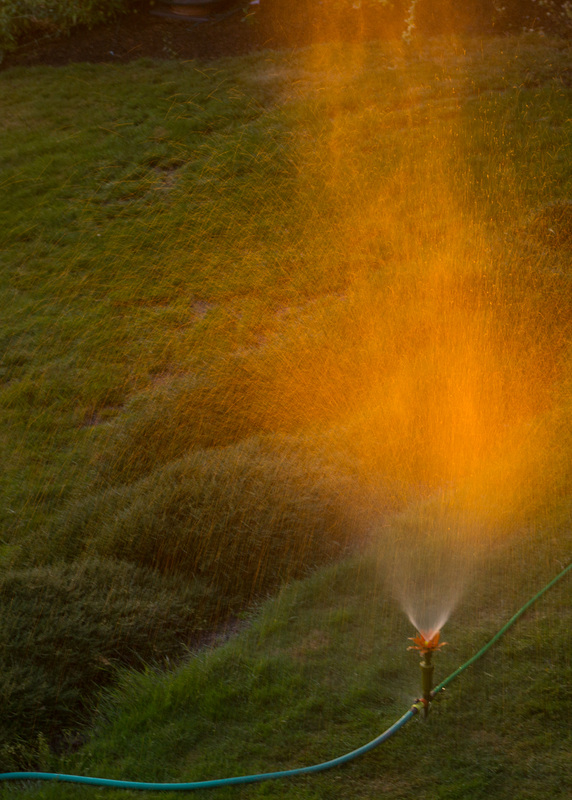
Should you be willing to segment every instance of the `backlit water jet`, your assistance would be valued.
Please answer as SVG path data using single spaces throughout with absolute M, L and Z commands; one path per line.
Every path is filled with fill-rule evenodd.
M 412 514 L 403 515 L 394 527 L 390 529 L 379 551 L 380 566 L 392 591 L 420 636 L 427 641 L 432 641 L 446 622 L 465 590 L 479 556 L 475 532 L 459 515 L 430 503 L 423 511 L 416 508 Z

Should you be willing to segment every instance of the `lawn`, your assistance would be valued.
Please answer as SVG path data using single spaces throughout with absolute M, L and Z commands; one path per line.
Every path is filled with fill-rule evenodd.
M 452 643 L 434 658 L 443 676 L 468 657 L 570 560 L 572 155 L 571 49 L 565 40 L 530 35 L 509 38 L 320 46 L 202 64 L 161 62 L 4 70 L 0 75 L 1 460 L 0 697 L 6 712 L 0 727 L 0 763 L 4 770 L 37 767 L 143 780 L 188 780 L 279 769 L 329 759 L 372 738 L 405 711 L 418 694 L 416 658 L 405 650 L 415 627 L 436 628 L 450 616 L 443 636 Z M 426 723 L 416 719 L 390 743 L 341 771 L 210 795 L 321 797 L 564 797 L 570 786 L 570 578 L 547 594 L 480 664 L 464 674 Z M 228 643 L 190 658 L 188 650 L 229 619 L 244 630 Z M 34 796 L 86 796 L 94 790 L 43 787 Z

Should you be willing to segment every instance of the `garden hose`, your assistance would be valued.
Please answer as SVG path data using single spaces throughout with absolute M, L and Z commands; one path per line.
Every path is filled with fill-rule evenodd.
M 258 782 L 273 779 L 291 777 L 319 772 L 339 766 L 364 754 L 388 739 L 414 716 L 422 710 L 424 705 L 423 701 L 417 701 L 405 714 L 384 732 L 368 743 L 346 754 L 331 760 L 314 765 L 281 771 L 186 783 L 154 783 L 98 778 L 54 773 L 34 772 L 17 772 L 0 774 L 0 780 L 35 780 L 67 782 L 112 788 L 133 789 L 155 791 L 187 791 Z M 487 652 L 492 645 L 523 615 L 525 611 L 572 569 L 572 562 L 522 607 L 485 646 L 438 685 L 432 693 L 433 698 L 462 672 Z
M 488 651 L 521 616 L 546 592 L 551 588 L 572 569 L 572 562 L 566 567 L 534 596 L 517 612 L 512 617 L 483 648 L 434 688 L 433 693 L 433 697 L 441 691 L 463 671 L 470 666 Z

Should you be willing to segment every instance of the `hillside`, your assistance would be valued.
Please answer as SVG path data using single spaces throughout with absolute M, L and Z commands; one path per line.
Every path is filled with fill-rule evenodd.
M 572 147 L 570 42 L 533 34 L 513 37 L 322 43 L 298 50 L 267 51 L 205 63 L 158 60 L 7 68 L 0 73 L 1 255 L 0 603 L 1 770 L 44 769 L 167 781 L 280 769 L 327 759 L 368 741 L 404 712 L 419 693 L 417 656 L 407 652 L 408 637 L 441 629 L 448 644 L 434 659 L 441 677 L 467 659 L 570 560 Z M 371 797 L 385 791 L 396 797 L 565 797 L 570 783 L 570 578 L 541 600 L 483 661 L 451 687 L 451 699 L 374 754 L 338 773 L 235 791 L 244 796 Z M 80 796 L 91 789 L 11 786 L 1 789 L 7 795 Z M 205 647 L 220 630 L 238 634 L 219 648 Z

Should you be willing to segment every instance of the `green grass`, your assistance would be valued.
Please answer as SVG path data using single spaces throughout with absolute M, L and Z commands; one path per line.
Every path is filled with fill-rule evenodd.
M 258 611 L 247 630 L 222 647 L 208 650 L 173 672 L 128 673 L 102 706 L 95 736 L 77 757 L 44 765 L 53 769 L 149 781 L 187 781 L 291 768 L 330 759 L 369 741 L 403 714 L 419 690 L 418 657 L 405 649 L 412 628 L 386 591 L 383 563 L 394 537 L 385 531 L 372 551 L 287 588 Z M 569 577 L 546 594 L 491 651 L 450 685 L 445 699 L 434 707 L 427 723 L 417 718 L 391 740 L 352 764 L 321 775 L 211 791 L 211 797 L 371 797 L 385 791 L 389 796 L 407 798 L 426 793 L 436 797 L 566 797 L 572 778 L 569 761 L 570 613 Z M 567 522 L 528 532 L 525 542 L 506 541 L 487 555 L 486 569 L 480 569 L 445 631 L 449 645 L 435 658 L 437 679 L 442 679 L 478 650 L 530 596 L 555 574 L 571 545 Z M 34 797 L 89 797 L 95 789 L 44 785 L 29 792 Z M 110 791 L 109 797 L 136 795 Z
M 412 630 L 399 602 L 416 618 L 456 609 L 445 633 L 453 644 L 438 662 L 451 671 L 569 559 L 571 328 L 570 238 L 572 161 L 569 43 L 532 36 L 479 41 L 443 40 L 413 45 L 325 45 L 291 53 L 267 53 L 205 65 L 150 62 L 0 72 L 1 256 L 0 471 L 2 696 L 8 719 L 0 733 L 0 760 L 8 765 L 48 766 L 137 778 L 181 779 L 281 768 L 331 757 L 372 737 L 406 707 L 417 691 L 404 641 Z M 503 642 L 488 684 L 479 669 L 461 679 L 463 707 L 443 705 L 441 735 L 430 739 L 420 725 L 368 762 L 336 775 L 241 790 L 243 795 L 372 796 L 387 790 L 397 796 L 557 796 L 569 741 L 561 713 L 570 666 L 565 584 L 521 623 L 522 663 Z M 237 640 L 180 666 L 180 659 L 199 634 L 278 593 Z M 363 554 L 288 588 L 289 583 L 357 548 Z M 94 736 L 75 757 L 61 752 L 85 733 L 99 712 Z M 119 681 L 120 689 L 100 701 L 100 687 Z M 121 671 L 151 662 L 148 671 Z M 529 777 L 519 789 L 518 768 Z
M 157 574 L 122 563 L 92 559 L 81 564 L 12 571 L 1 576 L 0 591 L 3 613 L 0 625 L 0 642 L 5 661 L 1 700 L 5 711 L 0 739 L 3 759 L 16 762 L 36 755 L 28 740 L 36 731 L 50 736 L 52 744 L 65 745 L 78 725 L 90 717 L 99 688 L 112 681 L 119 667 L 140 668 L 147 663 L 164 663 L 168 656 L 184 656 L 187 645 L 204 633 L 204 621 L 194 611 L 199 602 L 206 616 L 217 600 L 196 581 L 167 580 Z

